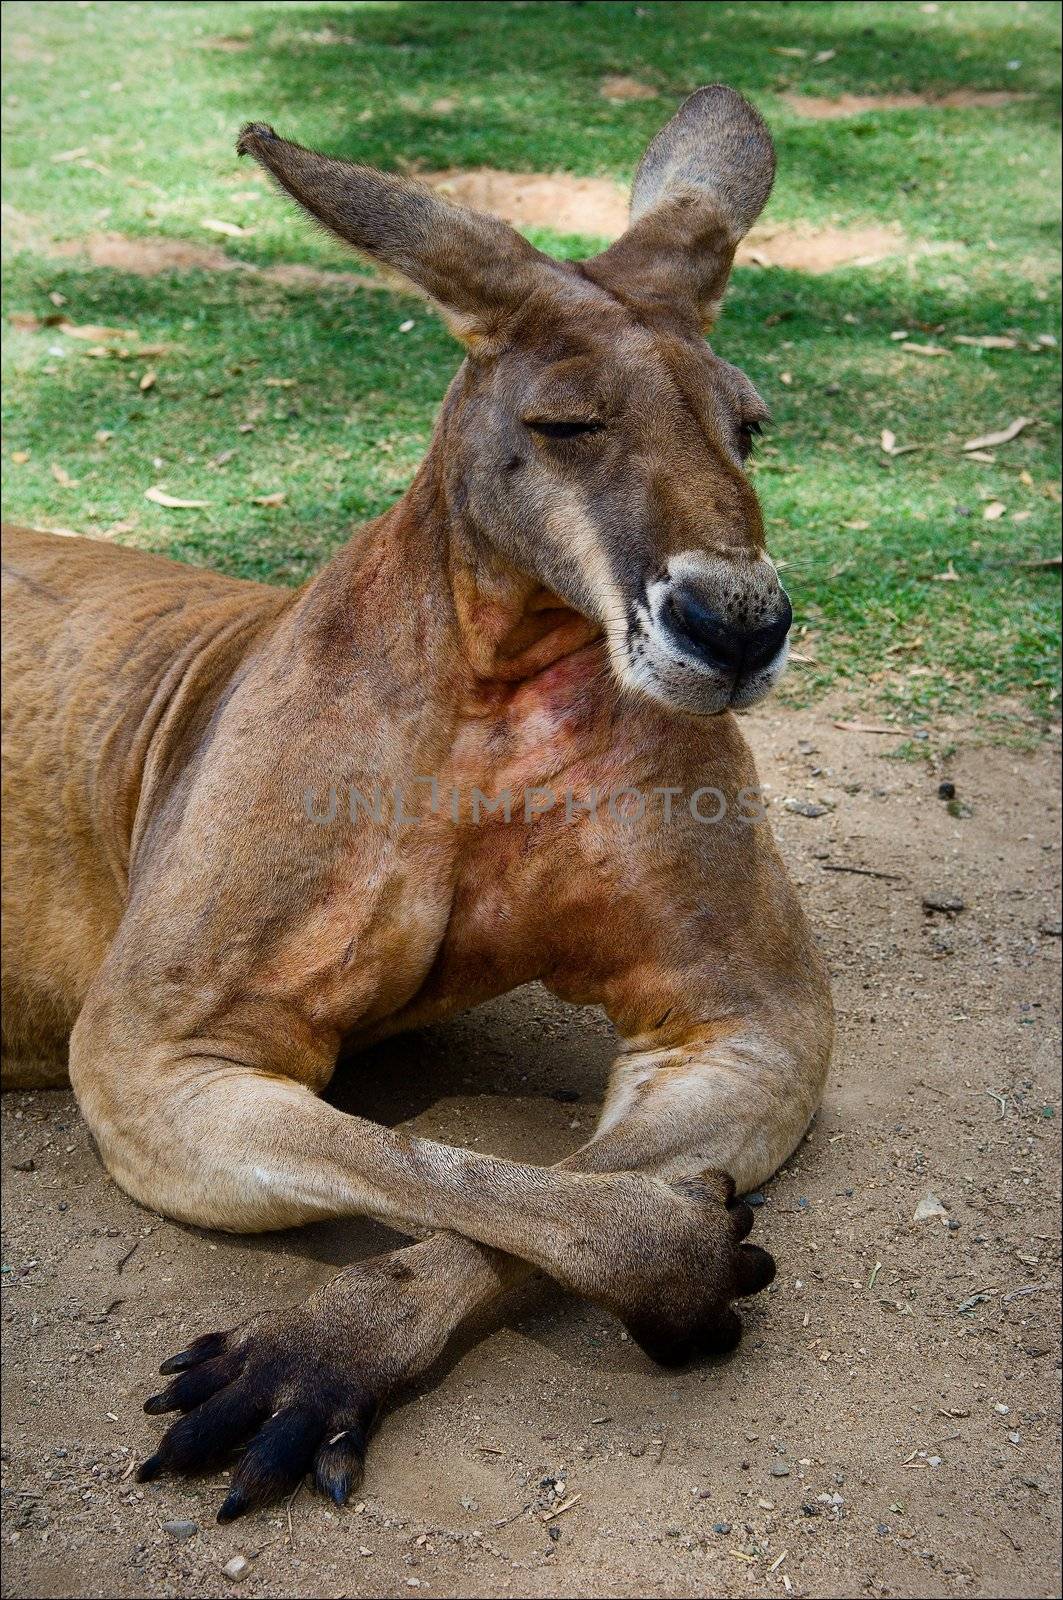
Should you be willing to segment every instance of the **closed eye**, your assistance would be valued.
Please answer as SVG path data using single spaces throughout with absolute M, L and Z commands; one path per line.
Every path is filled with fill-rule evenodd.
M 596 419 L 563 419 L 540 417 L 524 418 L 525 425 L 532 431 L 545 438 L 563 440 L 596 433 L 602 431 L 604 423 Z
M 759 420 L 749 420 L 741 423 L 739 429 L 739 452 L 743 461 L 748 459 L 754 452 L 757 442 L 763 431 L 763 423 Z

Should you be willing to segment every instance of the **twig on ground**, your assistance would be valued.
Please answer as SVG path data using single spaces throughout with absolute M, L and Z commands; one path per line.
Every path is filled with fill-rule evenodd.
M 542 1514 L 542 1521 L 546 1523 L 550 1522 L 570 1509 L 582 1499 L 581 1494 L 575 1494 L 551 1510 Z
M 901 875 L 853 865 L 821 863 L 821 869 L 827 872 L 846 873 L 889 881 L 903 881 Z

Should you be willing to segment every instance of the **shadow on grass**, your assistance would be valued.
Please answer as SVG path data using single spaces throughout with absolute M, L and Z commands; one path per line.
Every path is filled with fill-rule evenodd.
M 827 96 L 858 87 L 863 91 L 941 91 L 957 87 L 1023 90 L 1031 98 L 995 113 L 919 112 L 825 124 L 775 116 L 781 168 L 795 207 L 813 212 L 826 195 L 843 195 L 848 209 L 874 215 L 896 194 L 899 166 L 908 193 L 927 188 L 926 226 L 934 226 L 933 185 L 949 168 L 948 119 L 973 115 L 986 129 L 1010 129 L 1020 144 L 1036 148 L 1060 114 L 1051 81 L 1051 16 L 1043 13 L 1047 64 L 1019 82 L 1004 66 L 1010 52 L 1031 56 L 1031 13 L 1015 29 L 991 6 L 960 28 L 935 27 L 917 5 L 742 5 L 735 10 L 688 4 L 520 4 L 410 3 L 350 8 L 305 4 L 283 18 L 266 10 L 239 34 L 246 51 L 236 57 L 220 54 L 218 103 L 231 109 L 234 129 L 247 118 L 265 118 L 304 142 L 387 168 L 412 160 L 427 167 L 487 165 L 513 170 L 575 170 L 630 175 L 644 147 L 680 98 L 705 81 L 722 80 L 761 100 L 784 87 Z M 600 80 L 609 73 L 631 74 L 659 92 L 660 99 L 609 103 L 599 93 Z M 812 68 L 812 59 L 826 44 L 837 52 L 831 62 Z M 240 64 L 247 63 L 248 87 L 240 87 Z

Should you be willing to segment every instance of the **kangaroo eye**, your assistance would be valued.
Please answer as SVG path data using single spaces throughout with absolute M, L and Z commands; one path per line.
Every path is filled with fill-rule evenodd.
M 596 433 L 603 430 L 605 424 L 595 419 L 576 419 L 566 420 L 533 417 L 524 419 L 526 427 L 545 438 L 563 440 Z
M 763 431 L 763 424 L 758 420 L 745 421 L 740 424 L 738 441 L 740 455 L 743 461 L 748 459 L 754 452 L 757 442 Z

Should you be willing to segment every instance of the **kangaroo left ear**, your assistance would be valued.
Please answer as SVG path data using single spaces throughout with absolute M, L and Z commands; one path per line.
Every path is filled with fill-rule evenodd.
M 241 130 L 237 153 L 252 156 L 315 221 L 359 252 L 392 271 L 435 302 L 453 332 L 470 346 L 488 339 L 559 268 L 503 221 L 454 206 L 432 191 L 405 178 L 323 155 L 278 136 L 268 124 L 248 124 Z
M 718 83 L 695 91 L 649 145 L 632 184 L 629 230 L 608 250 L 585 264 L 588 275 L 649 303 L 692 312 L 704 330 L 715 321 L 738 243 L 760 214 L 770 194 L 775 172 L 775 153 L 770 134 L 758 112 L 738 92 Z

